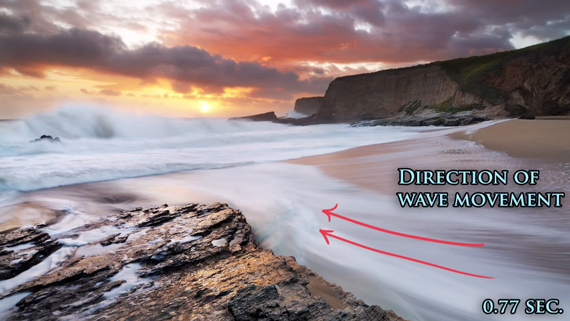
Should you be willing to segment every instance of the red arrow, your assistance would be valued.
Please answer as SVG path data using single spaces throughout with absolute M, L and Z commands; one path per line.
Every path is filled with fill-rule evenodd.
M 365 249 L 379 253 L 403 259 L 422 264 L 434 267 L 456 273 L 480 278 L 493 279 L 493 277 L 478 275 L 460 271 L 449 268 L 431 263 L 423 261 L 400 255 L 388 252 L 383 251 L 366 246 L 340 237 L 332 234 L 335 231 L 331 230 L 324 230 L 320 229 L 319 231 L 323 236 L 328 245 L 329 243 L 328 237 L 335 238 L 342 241 Z
M 381 228 L 374 226 L 346 217 L 337 214 L 332 212 L 334 210 L 338 207 L 337 203 L 334 208 L 329 209 L 325 209 L 321 211 L 328 216 L 329 222 L 331 221 L 331 215 L 353 223 L 372 229 L 382 232 L 399 236 L 431 242 L 440 243 L 451 245 L 471 247 L 481 247 L 485 245 L 482 243 L 467 243 L 453 242 L 442 240 L 429 238 L 407 234 L 397 232 Z

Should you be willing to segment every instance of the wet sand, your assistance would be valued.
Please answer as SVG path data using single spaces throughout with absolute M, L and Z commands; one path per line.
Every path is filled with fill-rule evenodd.
M 479 152 L 498 152 L 503 155 L 512 156 L 515 163 L 518 157 L 523 161 L 533 161 L 553 163 L 561 163 L 570 162 L 570 120 L 508 120 L 479 129 L 473 133 L 467 128 L 443 137 L 430 137 L 390 143 L 365 146 L 334 153 L 289 160 L 288 163 L 317 166 L 328 175 L 385 194 L 392 194 L 403 188 L 397 184 L 398 180 L 397 168 L 430 169 L 449 169 L 453 167 L 462 166 L 471 169 L 493 169 L 492 163 L 480 158 Z M 510 166 L 497 160 L 495 170 Z M 426 190 L 439 192 L 438 186 L 431 186 Z M 474 147 L 472 142 L 479 145 Z
M 396 192 L 489 192 L 570 192 L 570 179 L 568 172 L 570 161 L 570 120 L 509 120 L 484 127 L 474 132 L 469 127 L 450 134 L 390 143 L 365 146 L 329 154 L 308 157 L 287 161 L 287 163 L 315 166 L 322 170 L 325 174 L 375 192 L 392 197 L 396 204 Z M 508 185 L 490 186 L 473 185 L 461 186 L 438 185 L 438 186 L 398 185 L 398 168 L 433 170 L 467 169 L 472 170 L 508 170 L 512 172 L 522 169 L 536 169 L 541 171 L 539 184 L 519 186 L 509 181 Z M 538 268 L 564 274 L 568 271 L 568 262 L 557 254 L 568 250 L 567 245 L 557 245 L 546 242 L 533 241 L 527 244 L 515 260 L 521 260 Z M 537 225 L 550 228 L 567 226 L 568 209 L 564 206 L 559 208 L 508 208 L 503 213 L 518 213 L 534 220 Z M 501 231 L 499 238 L 510 239 L 530 239 L 526 233 Z M 480 230 L 481 236 L 492 235 Z M 562 199 L 563 206 L 567 203 L 568 199 Z M 441 210 L 453 211 L 452 207 Z
M 307 157 L 286 161 L 287 163 L 316 166 L 329 176 L 343 180 L 364 188 L 386 195 L 392 195 L 397 192 L 411 187 L 398 185 L 398 168 L 427 169 L 450 169 L 459 163 L 468 162 L 471 154 L 476 153 L 472 148 L 463 148 L 463 144 L 443 136 L 431 137 L 388 143 L 364 146 L 334 153 Z M 415 190 L 436 191 L 444 191 L 446 187 L 440 186 L 423 187 L 414 185 Z M 473 163 L 461 166 L 476 169 Z M 480 169 L 487 167 L 481 163 Z
M 463 132 L 459 132 L 451 135 L 451 137 L 459 139 L 468 139 L 479 143 L 492 150 L 505 152 L 509 155 L 515 157 L 533 158 L 551 162 L 570 162 L 570 119 L 541 119 L 539 120 L 512 120 L 496 124 L 479 130 L 472 134 L 467 134 Z
M 383 194 L 391 194 L 396 191 L 397 177 L 396 169 L 393 163 L 414 165 L 414 161 L 408 158 L 409 151 L 417 151 L 422 148 L 422 140 L 407 141 L 365 146 L 329 154 L 320 155 L 307 157 L 286 161 L 288 163 L 295 164 L 316 166 L 323 170 L 327 175 L 344 180 L 365 188 L 370 189 Z

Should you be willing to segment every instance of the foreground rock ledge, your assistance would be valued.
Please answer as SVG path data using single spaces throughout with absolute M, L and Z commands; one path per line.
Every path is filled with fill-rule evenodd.
M 285 320 L 403 320 L 391 311 L 386 311 L 377 306 L 369 306 L 300 265 L 291 257 L 276 256 L 270 251 L 259 248 L 241 211 L 229 208 L 226 204 L 215 203 L 210 205 L 191 204 L 182 206 L 167 206 L 123 212 L 93 224 L 88 224 L 65 233 L 58 234 L 56 239 L 49 234 L 50 227 L 41 226 L 11 231 L 0 235 L 0 277 L 3 291 L 2 298 L 5 302 L 18 295 L 23 296 L 9 315 L 1 315 L 0 319 L 17 320 Z M 14 280 L 50 264 L 52 268 L 46 274 L 15 285 Z M 59 259 L 58 267 L 52 266 Z

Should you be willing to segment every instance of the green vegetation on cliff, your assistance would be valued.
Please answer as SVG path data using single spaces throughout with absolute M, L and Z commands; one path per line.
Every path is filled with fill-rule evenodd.
M 483 56 L 477 56 L 455 59 L 446 61 L 436 62 L 434 64 L 441 66 L 453 80 L 457 82 L 460 90 L 473 94 L 482 98 L 492 104 L 496 104 L 500 102 L 502 97 L 502 90 L 490 81 L 495 74 L 501 73 L 505 65 L 521 57 L 529 57 L 533 60 L 538 60 L 544 57 L 555 55 L 570 48 L 570 36 L 550 42 L 540 44 L 517 50 L 501 52 Z
M 570 36 L 561 39 L 517 50 L 501 52 L 482 56 L 477 56 L 436 62 L 404 68 L 385 70 L 371 73 L 340 77 L 331 82 L 322 100 L 315 118 L 316 122 L 348 122 L 375 119 L 422 117 L 429 110 L 454 114 L 464 111 L 476 111 L 477 116 L 490 118 L 505 117 L 520 117 L 531 118 L 537 116 L 570 115 Z

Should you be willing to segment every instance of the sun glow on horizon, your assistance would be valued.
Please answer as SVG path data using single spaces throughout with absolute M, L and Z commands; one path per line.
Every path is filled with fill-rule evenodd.
M 200 101 L 199 104 L 199 108 L 202 113 L 208 113 L 211 109 L 211 105 L 206 101 Z

